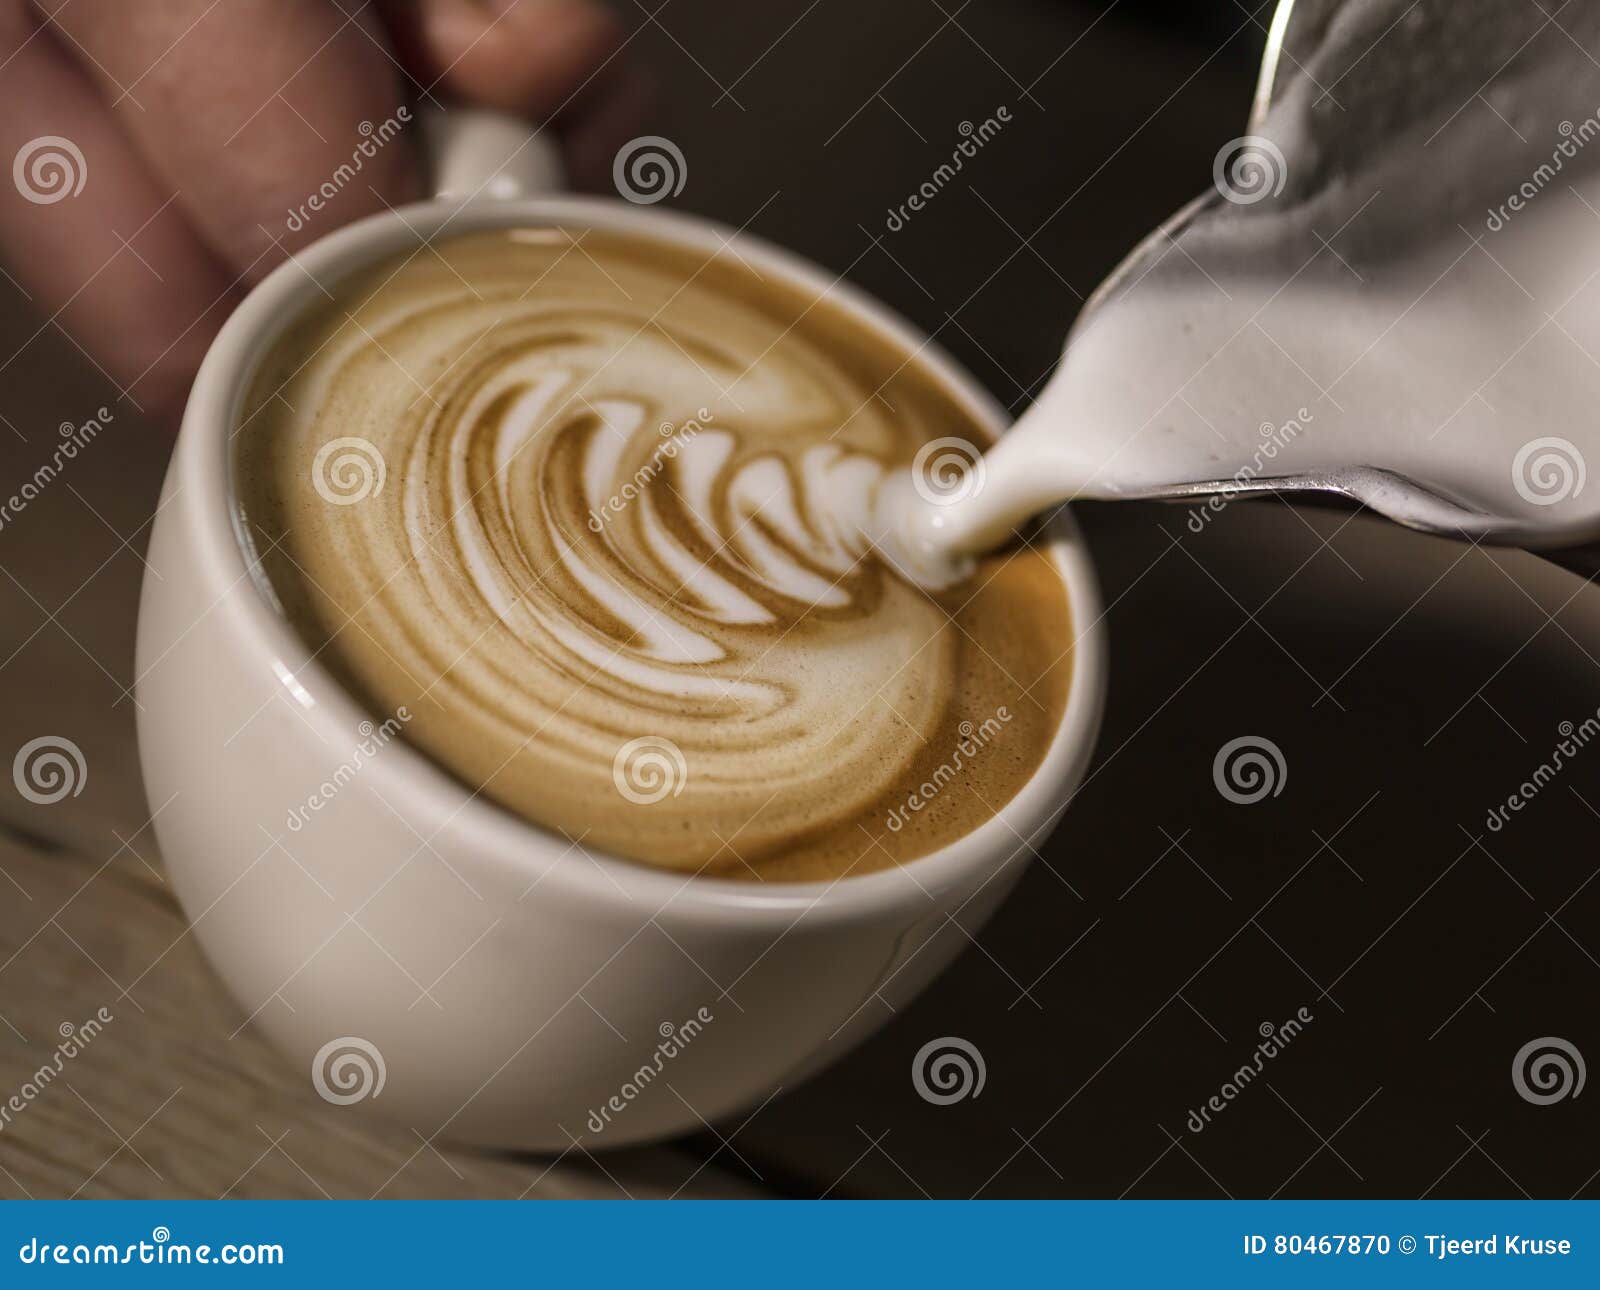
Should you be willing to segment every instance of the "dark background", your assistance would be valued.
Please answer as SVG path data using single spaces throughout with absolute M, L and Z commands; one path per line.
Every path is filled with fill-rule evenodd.
M 250 1032 L 206 974 L 163 887 L 137 780 L 128 694 L 141 551 L 165 446 L 119 408 L 116 435 L 0 538 L 0 696 L 9 732 L 74 731 L 94 770 L 73 814 L 1 803 L 1 1014 L 13 1020 L 36 997 L 102 1000 L 111 983 L 137 983 L 141 1012 L 72 1068 L 78 1100 L 52 1094 L 0 1137 L 0 1195 L 558 1194 L 581 1185 L 648 1193 L 742 1175 L 761 1188 L 799 1196 L 1600 1196 L 1600 1115 L 1596 1093 L 1536 1107 L 1516 1093 L 1511 1059 L 1528 1040 L 1558 1035 L 1598 1059 L 1600 749 L 1588 749 L 1498 834 L 1484 821 L 1600 703 L 1600 593 L 1533 556 L 1452 546 L 1343 512 L 1240 502 L 1194 535 L 1181 508 L 1129 504 L 1079 508 L 1108 604 L 1112 685 L 1097 756 L 1065 819 L 1010 901 L 945 977 L 877 1036 L 816 1080 L 687 1143 L 689 1164 L 626 1153 L 585 1161 L 490 1160 L 344 1128 Z M 1080 302 L 1147 230 L 1208 183 L 1217 148 L 1243 131 L 1270 6 L 1023 0 L 618 0 L 663 91 L 659 132 L 683 149 L 688 183 L 674 203 L 790 246 L 877 295 L 936 337 L 1008 405 L 1019 408 L 1048 373 Z M 0 371 L 0 471 L 35 461 L 105 388 L 69 342 L 2 281 L 5 353 L 26 354 Z M 1281 794 L 1250 807 L 1224 801 L 1211 779 L 1217 749 L 1247 733 L 1276 742 L 1289 766 Z M 942 1035 L 975 1043 L 988 1071 L 981 1096 L 942 1108 L 922 1101 L 910 1081 L 913 1054 Z M 1254 1053 L 1263 1023 L 1278 1025 L 1304 1007 L 1315 1020 L 1200 1134 L 1185 1122 Z M 1013 120 L 899 233 L 883 223 L 977 124 L 1005 104 Z M 0 1031 L 0 1088 L 15 1088 L 53 1040 Z M 146 920 L 148 944 L 116 938 Z

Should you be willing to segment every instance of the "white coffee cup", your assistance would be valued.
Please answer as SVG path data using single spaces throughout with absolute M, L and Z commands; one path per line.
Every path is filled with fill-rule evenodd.
M 904 866 L 828 883 L 769 883 L 689 877 L 592 852 L 475 796 L 367 712 L 321 666 L 279 613 L 250 555 L 231 477 L 231 444 L 246 387 L 277 334 L 323 296 L 323 284 L 437 235 L 515 224 L 632 230 L 695 248 L 725 248 L 759 269 L 824 293 L 922 357 L 988 430 L 1001 432 L 1005 413 L 951 359 L 882 307 L 799 258 L 711 222 L 618 200 L 527 195 L 553 173 L 541 141 L 495 117 L 453 117 L 443 157 L 444 187 L 477 196 L 432 200 L 370 218 L 324 238 L 272 273 L 231 316 L 207 355 L 190 397 L 152 534 L 139 621 L 136 695 L 142 767 L 165 865 L 199 942 L 251 1022 L 271 1037 L 329 1102 L 370 1107 L 432 1138 L 510 1148 L 595 1150 L 688 1131 L 752 1106 L 838 1057 L 904 1006 L 959 952 L 1014 885 L 1081 779 L 1100 720 L 1107 670 L 1100 595 L 1078 528 L 1063 512 L 1045 538 L 1067 588 L 1074 622 L 1072 673 L 1065 716 L 1036 774 L 994 817 L 955 843 Z

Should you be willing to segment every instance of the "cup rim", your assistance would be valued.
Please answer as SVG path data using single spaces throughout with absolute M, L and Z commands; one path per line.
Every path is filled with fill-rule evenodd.
M 953 396 L 996 436 L 1009 424 L 1004 408 L 935 342 L 869 295 L 790 251 L 715 220 L 608 199 L 560 195 L 468 200 L 431 199 L 377 214 L 335 231 L 287 259 L 258 284 L 227 320 L 203 361 L 186 407 L 171 469 L 189 502 L 202 563 L 242 620 L 244 643 L 259 648 L 307 722 L 333 740 L 345 739 L 372 715 L 316 658 L 273 603 L 236 499 L 233 442 L 243 398 L 270 344 L 324 287 L 404 247 L 444 234 L 520 225 L 616 229 L 701 250 L 728 248 L 847 308 L 925 362 Z M 1066 588 L 1074 650 L 1065 707 L 1050 744 L 1035 771 L 993 817 L 942 847 L 897 866 L 828 880 L 763 882 L 684 873 L 581 846 L 471 790 L 421 750 L 397 739 L 364 769 L 385 801 L 394 792 L 434 829 L 423 846 L 448 827 L 483 863 L 503 865 L 552 889 L 627 901 L 681 918 L 792 926 L 799 916 L 846 921 L 895 909 L 991 870 L 984 883 L 1027 855 L 1043 826 L 1064 809 L 1090 760 L 1104 705 L 1107 672 L 1104 612 L 1095 571 L 1076 522 L 1064 507 L 1048 524 L 1048 550 Z

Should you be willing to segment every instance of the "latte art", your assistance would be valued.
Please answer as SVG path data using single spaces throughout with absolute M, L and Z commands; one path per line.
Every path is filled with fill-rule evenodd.
M 1070 631 L 1061 583 L 1045 556 L 1028 549 L 982 563 L 965 584 L 933 594 L 900 577 L 873 544 L 874 513 L 883 481 L 939 438 L 983 439 L 953 399 L 915 360 L 827 303 L 762 279 L 731 258 L 710 260 L 631 239 L 530 228 L 460 237 L 365 273 L 278 344 L 253 389 L 237 442 L 241 501 L 277 598 L 321 659 L 378 714 L 408 706 L 407 737 L 473 788 L 586 846 L 669 867 L 744 877 L 810 877 L 879 867 L 942 846 L 1011 796 L 1037 765 L 1062 713 Z M 882 825 L 971 728 L 1004 704 L 1016 717 L 967 782 L 941 791 L 913 829 Z

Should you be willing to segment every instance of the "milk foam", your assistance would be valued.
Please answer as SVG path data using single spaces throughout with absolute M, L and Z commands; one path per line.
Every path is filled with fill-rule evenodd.
M 657 247 L 548 231 L 466 236 L 367 274 L 280 343 L 256 388 L 240 439 L 241 492 L 273 583 L 288 613 L 329 664 L 376 709 L 411 708 L 406 735 L 469 783 L 524 814 L 593 845 L 659 864 L 751 876 L 806 876 L 882 866 L 960 835 L 1016 791 L 1043 754 L 1062 709 L 1071 633 L 1059 580 L 1043 555 L 1030 549 L 995 561 L 943 596 L 923 591 L 875 554 L 878 494 L 929 438 L 983 434 L 917 363 L 843 314 L 727 263 L 679 262 Z M 1013 712 L 1002 748 L 914 829 L 886 833 L 881 824 L 929 759 L 1002 706 Z M 315 478 L 319 450 L 333 438 L 367 443 L 385 483 L 348 505 Z

